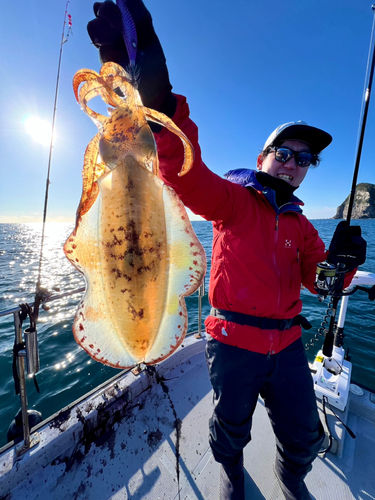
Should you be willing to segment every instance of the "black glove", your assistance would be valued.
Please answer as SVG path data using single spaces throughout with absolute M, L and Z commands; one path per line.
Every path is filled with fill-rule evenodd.
M 347 226 L 345 221 L 341 221 L 337 226 L 332 239 L 329 249 L 328 262 L 336 265 L 339 263 L 345 264 L 345 271 L 349 271 L 352 270 L 365 262 L 366 258 L 366 248 L 367 244 L 361 235 L 361 226 Z
M 140 73 L 139 92 L 144 106 L 154 109 L 172 117 L 176 109 L 176 100 L 171 91 L 172 87 L 170 83 L 166 61 L 160 42 L 154 30 L 151 15 L 141 0 L 128 0 L 127 5 L 135 24 L 138 40 L 138 47 L 136 59 L 136 65 Z M 101 3 L 96 1 L 93 8 L 96 18 L 88 23 L 87 27 L 88 33 L 93 43 L 99 50 L 100 60 L 102 64 L 106 62 L 114 62 L 125 68 L 129 62 L 128 56 L 122 33 L 122 22 L 120 10 L 111 0 L 107 0 Z

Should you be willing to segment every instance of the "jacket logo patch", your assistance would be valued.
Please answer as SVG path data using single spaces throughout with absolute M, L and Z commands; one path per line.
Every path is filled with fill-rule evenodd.
M 287 239 L 285 241 L 285 248 L 291 248 L 292 244 L 292 241 Z

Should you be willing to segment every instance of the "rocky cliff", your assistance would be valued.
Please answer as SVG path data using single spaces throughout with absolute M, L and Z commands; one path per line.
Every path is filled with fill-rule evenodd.
M 375 185 L 367 183 L 361 183 L 356 186 L 356 192 L 353 207 L 352 215 L 352 219 L 364 219 L 375 218 Z M 350 196 L 348 196 L 344 202 L 338 207 L 334 219 L 346 219 L 349 201 Z

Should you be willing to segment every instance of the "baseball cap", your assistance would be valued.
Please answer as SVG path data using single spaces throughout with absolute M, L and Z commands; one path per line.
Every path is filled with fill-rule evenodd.
M 273 131 L 266 141 L 263 150 L 270 146 L 273 146 L 281 143 L 287 140 L 298 140 L 307 143 L 314 153 L 319 153 L 329 145 L 332 141 L 332 136 L 328 133 L 318 128 L 310 126 L 304 121 L 287 122 L 279 126 Z

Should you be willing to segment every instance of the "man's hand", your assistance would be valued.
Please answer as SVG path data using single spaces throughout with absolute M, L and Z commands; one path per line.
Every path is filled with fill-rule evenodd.
M 336 228 L 329 249 L 328 262 L 337 265 L 338 263 L 345 264 L 345 271 L 350 271 L 364 263 L 366 259 L 366 250 L 367 244 L 361 235 L 361 226 L 346 226 L 346 221 L 341 221 Z
M 138 43 L 136 65 L 140 73 L 139 91 L 143 104 L 147 107 L 154 109 L 172 117 L 176 108 L 176 101 L 171 91 L 172 87 L 170 83 L 166 61 L 160 42 L 155 32 L 150 14 L 141 0 L 127 0 L 127 6 L 133 18 L 137 33 Z M 96 17 L 87 24 L 88 33 L 93 43 L 99 50 L 100 60 L 102 64 L 106 62 L 114 62 L 125 68 L 129 64 L 129 59 L 123 38 L 121 13 L 117 5 L 110 0 L 94 3 L 94 13 Z

